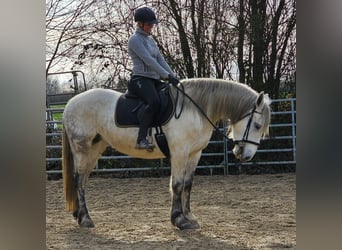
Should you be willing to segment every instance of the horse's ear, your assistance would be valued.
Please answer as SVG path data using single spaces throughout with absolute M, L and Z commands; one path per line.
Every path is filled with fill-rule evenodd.
M 261 92 L 260 93 L 258 97 L 258 98 L 256 103 L 258 107 L 259 105 L 259 107 L 263 105 L 264 101 L 264 92 L 263 91 Z

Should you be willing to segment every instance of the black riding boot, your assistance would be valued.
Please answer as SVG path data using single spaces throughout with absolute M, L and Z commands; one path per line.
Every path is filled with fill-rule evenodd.
M 136 145 L 136 149 L 140 149 L 153 150 L 154 146 L 153 144 L 149 143 L 146 137 L 147 137 L 147 134 L 148 128 L 142 127 L 139 128 L 137 143 Z

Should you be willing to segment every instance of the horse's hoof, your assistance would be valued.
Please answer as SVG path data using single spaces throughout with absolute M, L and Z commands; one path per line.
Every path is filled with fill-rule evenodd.
M 199 223 L 196 221 L 191 221 L 192 226 L 193 224 L 194 229 L 199 229 L 200 227 Z
M 186 222 L 182 224 L 177 227 L 181 230 L 190 229 L 195 229 L 194 225 L 193 224 L 189 222 Z
M 82 220 L 78 222 L 79 226 L 88 228 L 92 228 L 95 227 L 95 226 L 92 220 L 87 218 L 83 218 Z
M 76 221 L 78 218 L 78 211 L 74 211 L 73 213 L 73 217 Z
M 185 217 L 182 215 L 181 215 L 175 219 L 174 224 L 177 227 L 181 230 L 188 229 L 193 229 L 195 228 L 193 224 Z

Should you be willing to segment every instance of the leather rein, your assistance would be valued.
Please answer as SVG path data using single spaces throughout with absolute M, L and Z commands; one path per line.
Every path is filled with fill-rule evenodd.
M 249 116 L 248 122 L 242 138 L 241 140 L 233 140 L 234 145 L 244 146 L 245 143 L 248 143 L 259 146 L 261 144 L 260 143 L 249 140 L 248 139 L 249 134 L 251 125 L 253 118 L 254 113 L 262 114 L 260 112 L 256 111 L 256 105 L 254 105 L 252 111 L 248 113 L 232 124 L 234 124 L 240 121 Z M 180 83 L 178 84 L 182 87 L 180 89 L 178 86 L 172 85 L 178 90 L 177 92 L 176 105 L 178 101 L 178 91 L 180 92 L 190 100 L 200 112 L 212 126 L 215 130 L 225 137 L 228 141 L 229 140 L 231 139 L 226 135 L 220 131 L 219 127 L 214 124 L 203 110 L 184 90 L 184 86 Z M 184 103 L 184 100 L 183 100 L 181 109 L 179 113 L 180 114 L 174 115 L 177 120 L 180 116 L 182 112 Z

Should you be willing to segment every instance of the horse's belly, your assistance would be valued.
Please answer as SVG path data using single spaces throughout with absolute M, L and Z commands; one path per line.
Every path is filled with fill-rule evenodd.
M 148 152 L 147 150 L 139 149 L 135 149 L 138 132 L 138 128 L 132 127 L 134 128 L 120 128 L 112 126 L 112 129 L 106 133 L 105 139 L 109 143 L 111 147 L 120 152 L 127 155 L 138 158 L 151 159 L 156 159 L 165 158 L 165 155 L 161 151 L 158 146 L 156 142 L 153 138 L 153 144 L 156 146 L 152 152 Z M 152 138 L 155 133 L 154 128 L 152 132 Z
M 157 146 L 156 147 L 152 152 L 150 152 L 146 150 L 139 149 L 139 150 L 134 148 L 135 146 L 134 144 L 133 148 L 131 147 L 116 147 L 115 149 L 120 152 L 127 155 L 137 158 L 150 159 L 156 159 L 165 158 L 165 155 L 161 152 Z

